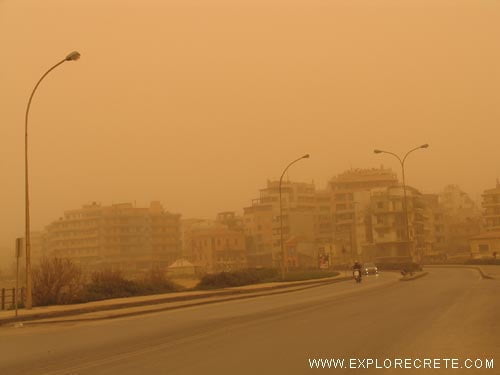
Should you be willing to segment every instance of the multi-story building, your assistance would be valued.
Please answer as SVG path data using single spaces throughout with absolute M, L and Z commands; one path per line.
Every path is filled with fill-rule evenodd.
M 446 212 L 446 213 L 454 222 L 463 222 L 470 218 L 478 216 L 479 212 L 478 208 L 475 202 L 471 199 L 469 195 L 460 189 L 459 185 L 450 184 L 445 187 L 439 195 L 439 202 Z
M 468 251 L 469 245 L 469 238 L 480 233 L 481 223 L 480 212 L 475 202 L 471 199 L 469 195 L 461 190 L 459 186 L 455 185 L 447 185 L 439 195 L 439 204 L 442 209 L 446 231 L 446 241 L 444 250 L 448 256 L 451 256 Z
M 486 232 L 500 232 L 500 182 L 497 180 L 496 188 L 485 190 L 482 196 L 482 203 L 484 222 L 484 228 Z
M 470 238 L 479 235 L 481 232 L 482 223 L 481 222 L 482 218 L 479 216 L 469 217 L 459 221 L 456 220 L 447 216 L 448 239 L 447 244 L 447 249 L 446 251 L 448 256 L 452 256 L 462 254 L 469 250 L 469 242 Z
M 272 267 L 276 265 L 275 260 L 276 256 L 274 248 L 274 229 L 279 216 L 279 211 L 270 203 L 264 204 L 255 199 L 250 207 L 244 207 L 244 226 L 246 241 L 248 263 L 250 267 Z
M 191 238 L 193 253 L 192 259 L 197 269 L 203 273 L 210 273 L 235 270 L 240 269 L 247 268 L 245 236 L 242 231 L 233 229 L 226 225 L 216 221 L 211 227 L 199 228 L 193 231 Z
M 235 212 L 231 211 L 226 211 L 217 214 L 215 222 L 224 225 L 228 228 L 232 230 L 243 232 L 244 230 L 244 221 L 242 216 L 236 214 Z
M 287 249 L 287 241 L 292 240 L 294 248 L 309 249 L 314 248 L 316 253 L 319 247 L 323 248 L 332 242 L 331 197 L 327 191 L 317 191 L 313 183 L 300 183 L 286 181 L 282 182 L 282 212 L 284 249 Z M 260 190 L 260 197 L 252 202 L 252 206 L 244 208 L 244 225 L 247 242 L 247 254 L 250 267 L 278 267 L 282 264 L 280 211 L 279 192 L 279 181 L 268 181 L 266 188 Z M 304 267 L 309 266 L 310 262 L 306 265 L 296 261 L 299 257 L 289 261 L 288 267 Z M 311 246 L 297 245 L 297 242 L 315 244 Z M 305 256 L 315 257 L 312 253 Z
M 398 179 L 396 174 L 391 169 L 387 169 L 382 166 L 381 168 L 361 169 L 350 169 L 332 178 L 329 183 L 329 187 L 332 192 L 340 194 L 346 194 L 356 191 L 364 191 L 391 186 L 398 184 Z
M 132 275 L 146 272 L 156 266 L 165 268 L 176 260 L 181 255 L 180 215 L 166 212 L 159 202 L 152 202 L 149 208 L 138 208 L 129 203 L 106 206 L 95 203 L 85 205 L 79 209 L 66 211 L 63 217 L 47 226 L 47 252 L 52 256 L 68 258 L 81 265 L 84 269 L 89 271 L 106 268 L 121 270 L 125 273 Z
M 218 213 L 215 220 L 205 219 L 187 219 L 183 221 L 183 256 L 191 261 L 200 273 L 211 273 L 239 269 L 247 267 L 245 237 L 243 227 L 243 218 L 235 213 L 230 211 Z
M 482 196 L 482 203 L 484 222 L 484 232 L 470 238 L 470 246 L 471 256 L 476 259 L 485 258 L 491 258 L 500 259 L 500 183 L 497 179 L 496 188 L 485 190 Z
M 182 257 L 192 262 L 194 257 L 193 248 L 193 242 L 192 238 L 194 233 L 198 230 L 211 228 L 214 224 L 214 221 L 209 219 L 193 218 L 187 219 L 181 219 L 181 231 Z
M 404 204 L 404 192 L 402 186 L 395 186 L 384 189 L 372 191 L 371 204 L 372 226 L 373 240 L 371 248 L 371 254 L 367 251 L 371 258 L 381 262 L 390 261 L 404 261 L 409 260 L 420 261 L 425 254 L 430 253 L 434 241 L 431 228 L 431 213 L 422 194 L 417 190 L 407 185 L 406 190 L 408 215 L 406 219 Z M 407 235 L 406 220 L 408 220 L 408 233 Z
M 364 250 L 373 242 L 371 224 L 371 215 L 369 211 L 371 198 L 371 190 L 390 187 L 398 184 L 397 176 L 392 170 L 381 167 L 369 169 L 350 169 L 332 178 L 329 182 L 329 188 L 332 198 L 331 198 L 335 255 L 334 263 L 349 263 L 355 259 L 361 259 L 365 257 Z
M 43 231 L 34 231 L 30 233 L 30 250 L 31 264 L 35 265 L 40 262 L 41 259 L 47 255 L 47 233 Z
M 449 228 L 447 220 L 447 213 L 445 208 L 440 204 L 440 196 L 437 194 L 425 194 L 421 197 L 424 199 L 426 208 L 428 215 L 430 232 L 433 239 L 432 248 L 423 256 L 429 260 L 443 260 L 448 249 L 449 233 Z
M 333 218 L 332 214 L 333 198 L 331 192 L 327 190 L 317 190 L 315 196 L 315 213 L 314 217 L 315 223 L 315 237 L 316 241 L 319 245 L 323 245 L 327 247 L 333 245 Z

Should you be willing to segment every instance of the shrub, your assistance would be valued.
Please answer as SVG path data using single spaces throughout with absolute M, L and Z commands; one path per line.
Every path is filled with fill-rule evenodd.
M 139 280 L 127 280 L 120 271 L 105 270 L 98 272 L 92 274 L 90 283 L 86 287 L 86 297 L 88 301 L 93 301 L 113 298 L 117 298 L 155 294 L 175 291 L 181 289 L 178 285 L 169 280 L 161 269 L 157 268 L 153 268 L 149 273 Z
M 165 273 L 161 268 L 157 267 L 153 267 L 149 273 L 142 279 L 137 282 L 142 293 L 143 294 L 150 294 L 171 292 L 176 291 L 181 289 L 181 287 L 172 281 L 168 279 Z
M 261 269 L 248 269 L 232 271 L 226 271 L 218 273 L 204 275 L 197 286 L 198 289 L 209 289 L 231 287 L 240 286 L 264 282 L 276 281 L 279 275 L 276 269 L 263 268 Z
M 35 305 L 41 306 L 57 304 L 66 304 L 80 302 L 83 300 L 83 275 L 81 269 L 76 265 L 67 259 L 55 258 L 43 258 L 37 266 L 33 268 L 32 274 L 33 286 L 33 301 Z
M 92 301 L 113 298 L 127 297 L 137 295 L 139 294 L 139 287 L 135 282 L 125 279 L 121 272 L 108 269 L 102 271 L 94 272 L 91 276 L 90 282 L 86 287 L 87 300 Z

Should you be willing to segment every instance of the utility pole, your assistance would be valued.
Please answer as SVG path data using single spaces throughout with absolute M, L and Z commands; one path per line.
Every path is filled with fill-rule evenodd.
M 31 266 L 31 261 L 30 216 L 29 182 L 28 151 L 28 124 L 30 108 L 34 94 L 42 81 L 49 73 L 62 64 L 67 61 L 75 61 L 80 58 L 80 54 L 76 51 L 69 54 L 45 72 L 37 82 L 32 91 L 28 101 L 25 113 L 25 225 L 26 269 L 26 309 L 32 309 L 32 289 Z
M 19 260 L 22 255 L 23 252 L 24 242 L 22 238 L 17 238 L 16 241 L 15 251 L 16 261 L 16 278 L 15 299 L 15 315 L 17 318 L 18 314 L 18 310 L 19 288 Z
M 286 254 L 284 245 L 283 226 L 283 220 L 282 197 L 282 181 L 285 174 L 289 167 L 300 160 L 308 158 L 311 156 L 309 154 L 305 154 L 305 155 L 295 160 L 288 164 L 288 165 L 283 171 L 279 181 L 279 209 L 280 217 L 279 215 L 280 221 L 280 243 L 282 260 L 281 269 L 281 276 L 283 281 L 285 280 L 286 260 Z M 288 214 L 290 214 L 290 208 L 288 204 Z

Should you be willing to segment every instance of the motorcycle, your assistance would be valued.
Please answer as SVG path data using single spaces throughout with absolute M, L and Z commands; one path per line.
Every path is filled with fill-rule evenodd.
M 353 272 L 353 274 L 354 278 L 357 283 L 360 283 L 362 279 L 360 270 L 359 269 L 355 269 Z

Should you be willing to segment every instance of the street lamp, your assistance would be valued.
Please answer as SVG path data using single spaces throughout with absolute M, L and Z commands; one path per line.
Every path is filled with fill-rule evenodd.
M 409 225 L 406 188 L 405 177 L 405 171 L 404 166 L 406 159 L 410 153 L 419 149 L 424 149 L 429 147 L 428 143 L 414 148 L 408 151 L 403 158 L 396 154 L 392 152 L 376 149 L 374 151 L 375 154 L 386 153 L 392 155 L 397 158 L 401 165 L 402 171 L 402 177 L 404 197 L 403 202 L 405 216 L 406 230 L 406 239 L 409 245 L 410 242 Z M 411 251 L 409 249 L 410 255 L 411 259 Z
M 285 278 L 285 250 L 283 242 L 283 224 L 282 201 L 282 181 L 285 174 L 289 167 L 300 160 L 309 158 L 311 156 L 308 154 L 306 154 L 301 157 L 291 162 L 284 170 L 280 178 L 279 183 L 279 194 L 280 216 L 280 243 L 282 259 L 281 270 L 282 276 L 282 280 L 286 279 Z
M 29 112 L 34 94 L 42 81 L 50 72 L 60 65 L 67 61 L 77 61 L 80 57 L 80 53 L 76 51 L 73 51 L 60 61 L 45 72 L 38 81 L 33 89 L 29 98 L 25 114 L 25 219 L 26 263 L 26 308 L 31 309 L 32 307 L 32 289 L 31 266 L 31 257 L 30 226 L 29 197 L 28 161 L 28 124 Z

